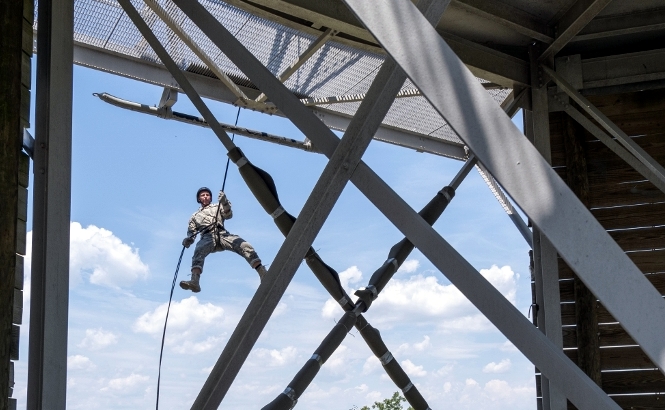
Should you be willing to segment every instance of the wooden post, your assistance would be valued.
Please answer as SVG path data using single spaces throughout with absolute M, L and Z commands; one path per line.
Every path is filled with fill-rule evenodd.
M 576 328 L 578 351 L 578 366 L 593 380 L 600 386 L 601 382 L 601 370 L 598 329 L 597 299 L 575 274 L 574 283 Z M 587 171 L 586 153 L 584 137 L 585 132 L 582 127 L 565 113 L 560 113 L 563 117 L 563 133 L 566 167 L 566 181 L 568 185 L 585 206 L 589 207 L 589 185 Z
M 19 155 L 21 150 L 20 127 L 22 43 L 23 3 L 19 1 L 1 1 L 0 6 L 0 76 L 0 137 L 0 209 L 0 336 L 0 399 L 0 408 L 4 409 L 9 407 L 10 364 L 12 337 L 17 236 Z

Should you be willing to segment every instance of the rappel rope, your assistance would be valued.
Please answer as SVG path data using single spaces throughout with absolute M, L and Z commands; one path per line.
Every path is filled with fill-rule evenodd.
M 156 409 L 158 409 L 159 401 L 160 384 L 161 374 L 161 368 L 165 338 L 166 326 L 168 319 L 172 298 L 177 279 L 179 269 L 185 249 L 183 245 L 180 255 L 175 272 L 170 293 L 169 303 L 168 303 L 165 321 L 161 343 L 158 371 L 157 389 L 156 398 Z
M 162 336 L 159 359 L 156 398 L 156 410 L 159 410 L 159 399 L 161 375 L 161 369 L 165 339 L 165 336 L 170 308 L 179 270 L 184 252 L 187 247 L 183 246 L 181 251 L 175 271 L 171 288 L 170 293 Z M 222 187 L 222 191 L 224 191 L 229 167 L 230 158 L 227 158 Z M 240 112 L 240 108 L 239 106 L 237 113 L 234 126 L 237 126 Z M 219 206 L 216 215 L 214 225 L 215 227 L 217 224 L 217 215 L 219 212 Z M 234 140 L 235 134 L 232 134 L 232 141 Z M 208 228 L 204 228 L 201 232 L 205 231 Z

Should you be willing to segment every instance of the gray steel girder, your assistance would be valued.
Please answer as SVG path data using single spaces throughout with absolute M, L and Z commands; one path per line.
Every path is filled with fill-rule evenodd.
M 567 358 L 560 349 L 552 343 L 445 241 L 365 164 L 360 161 L 351 180 L 441 271 L 446 272 L 448 277 L 514 344 L 540 368 L 566 388 L 580 391 L 571 395 L 574 402 L 581 408 L 588 409 L 603 407 L 618 409 L 616 405 Z M 280 109 L 302 131 L 328 156 L 332 156 L 339 140 L 319 121 L 258 61 L 198 3 L 184 0 L 174 1 L 227 56 L 261 88 Z M 416 12 L 419 18 L 418 25 L 426 24 L 421 14 Z M 504 119 L 510 123 L 508 118 L 502 113 Z
M 660 295 L 522 134 L 496 105 L 483 94 L 483 90 L 472 82 L 473 76 L 436 32 L 423 24 L 423 18 L 408 1 L 375 1 L 370 4 L 357 0 L 345 0 L 386 50 L 405 70 L 408 76 L 496 178 L 517 203 L 551 241 L 564 259 L 642 347 L 649 357 L 661 370 L 665 362 L 665 304 Z M 538 368 L 558 386 L 578 408 L 599 408 L 600 404 L 617 408 L 571 361 L 557 359 L 558 364 L 547 358 L 542 365 L 534 361 Z M 525 344 L 522 336 L 512 342 L 533 361 L 544 359 L 536 354 L 532 357 L 528 354 L 534 344 Z M 494 323 L 502 330 L 504 318 Z M 401 31 L 399 27 L 409 27 L 409 32 Z M 651 312 L 648 319 L 643 312 Z

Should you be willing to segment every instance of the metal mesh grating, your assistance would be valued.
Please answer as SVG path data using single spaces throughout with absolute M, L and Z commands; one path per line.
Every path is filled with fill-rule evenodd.
M 327 97 L 366 93 L 384 60 L 384 56 L 352 48 L 353 47 L 330 40 L 287 80 L 285 85 L 299 96 L 314 97 Z M 253 15 L 240 9 L 217 0 L 199 0 L 203 5 L 255 56 L 276 76 L 282 73 L 316 38 L 311 35 Z M 80 43 L 152 62 L 160 63 L 158 58 L 136 29 L 115 0 L 75 0 L 74 40 Z M 409 131 L 457 142 L 461 142 L 447 124 L 423 97 L 397 98 L 384 120 L 384 124 Z M 131 0 L 138 10 L 181 69 L 209 76 L 213 75 L 203 62 L 140 0 Z M 171 0 L 158 0 L 171 16 L 220 68 L 240 85 L 254 87 L 249 80 L 180 10 Z M 349 115 L 355 114 L 360 102 L 324 105 L 326 109 Z M 510 90 L 488 90 L 498 104 L 505 99 Z M 408 79 L 402 89 L 416 89 Z

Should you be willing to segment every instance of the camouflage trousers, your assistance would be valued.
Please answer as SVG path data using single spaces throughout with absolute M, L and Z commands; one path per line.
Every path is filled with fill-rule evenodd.
M 258 267 L 261 263 L 260 259 L 251 244 L 240 237 L 232 234 L 225 230 L 209 234 L 203 235 L 196 245 L 192 261 L 192 269 L 196 268 L 203 269 L 205 259 L 209 254 L 226 250 L 230 250 L 243 257 L 249 263 L 252 268 Z

